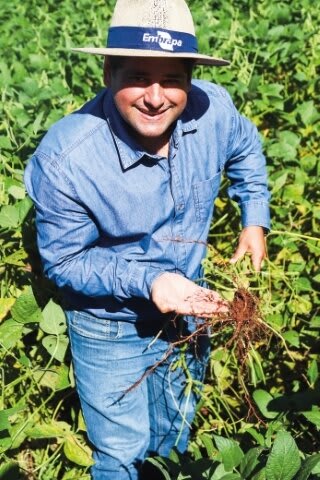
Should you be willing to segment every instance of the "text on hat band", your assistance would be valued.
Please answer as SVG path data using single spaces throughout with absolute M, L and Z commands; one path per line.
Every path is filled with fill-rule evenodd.
M 164 29 L 139 27 L 132 27 L 122 26 L 120 27 L 111 27 L 108 34 L 107 47 L 110 48 L 136 49 L 147 50 L 151 50 L 190 53 L 198 53 L 197 39 L 192 34 Z

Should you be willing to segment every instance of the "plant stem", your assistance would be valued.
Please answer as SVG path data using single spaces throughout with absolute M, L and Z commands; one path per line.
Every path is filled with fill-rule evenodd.
M 273 235 L 285 235 L 308 240 L 313 240 L 319 242 L 320 240 L 320 238 L 302 234 L 294 232 L 283 231 L 277 230 L 271 230 L 268 234 L 268 236 Z

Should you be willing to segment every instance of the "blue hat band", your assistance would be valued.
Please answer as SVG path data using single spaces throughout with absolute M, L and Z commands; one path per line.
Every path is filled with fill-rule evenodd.
M 107 44 L 107 48 L 116 48 L 142 50 L 151 50 L 178 53 L 197 53 L 198 51 L 197 41 L 196 36 L 186 33 L 158 28 L 132 27 L 121 26 L 119 27 L 111 27 L 109 30 Z

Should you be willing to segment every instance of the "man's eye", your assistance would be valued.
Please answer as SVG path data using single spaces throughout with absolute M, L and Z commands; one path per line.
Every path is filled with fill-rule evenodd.
M 134 76 L 130 76 L 128 80 L 132 83 L 136 83 L 141 84 L 146 82 L 146 78 L 144 76 L 138 75 L 132 75 Z
M 168 78 L 163 81 L 164 86 L 172 87 L 176 86 L 180 86 L 182 84 L 182 80 L 179 78 Z

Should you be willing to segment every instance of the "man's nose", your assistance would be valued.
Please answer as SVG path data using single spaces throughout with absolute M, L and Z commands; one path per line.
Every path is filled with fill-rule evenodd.
M 154 109 L 158 109 L 163 105 L 164 101 L 164 94 L 163 87 L 158 83 L 151 83 L 145 90 L 145 94 L 144 99 L 146 104 Z

